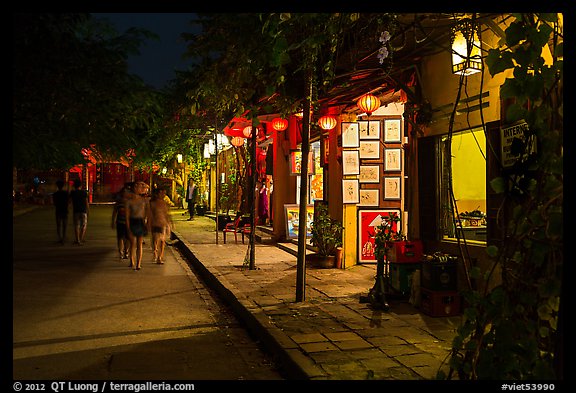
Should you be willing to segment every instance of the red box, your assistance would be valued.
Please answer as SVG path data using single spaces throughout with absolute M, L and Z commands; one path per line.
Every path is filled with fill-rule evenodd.
M 387 261 L 393 263 L 418 263 L 422 261 L 423 252 L 423 248 L 422 243 L 419 239 L 414 241 L 401 241 L 391 242 L 392 246 L 387 252 Z
M 456 291 L 434 291 L 423 288 L 421 288 L 421 308 L 422 312 L 430 316 L 437 317 L 446 317 L 459 315 L 461 311 L 461 295 Z

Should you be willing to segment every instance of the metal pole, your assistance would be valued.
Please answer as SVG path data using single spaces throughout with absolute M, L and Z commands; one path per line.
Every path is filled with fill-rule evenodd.
M 296 294 L 296 301 L 301 302 L 305 300 L 305 288 L 306 268 L 305 261 L 306 257 L 307 223 L 308 165 L 308 161 L 310 145 L 309 143 L 310 131 L 310 114 L 312 94 L 312 75 L 310 71 L 307 76 L 306 97 L 305 104 L 303 110 L 302 138 L 301 149 L 301 174 L 299 217 L 298 242 L 297 269 Z
M 251 151 L 251 167 L 252 175 L 250 181 L 250 189 L 249 194 L 250 206 L 250 210 L 251 228 L 249 245 L 250 249 L 250 253 L 249 270 L 255 270 L 255 239 L 256 217 L 255 190 L 257 174 L 256 156 L 257 142 L 257 129 L 253 126 L 254 122 L 252 120 Z

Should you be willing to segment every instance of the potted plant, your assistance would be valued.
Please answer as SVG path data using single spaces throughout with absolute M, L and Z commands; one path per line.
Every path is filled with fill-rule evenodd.
M 335 266 L 337 248 L 342 246 L 342 235 L 343 225 L 338 221 L 331 218 L 328 212 L 328 206 L 324 204 L 317 204 L 316 209 L 315 216 L 311 226 L 311 244 L 316 250 L 314 254 L 309 254 L 306 258 L 313 267 L 330 268 Z
M 406 238 L 398 224 L 401 219 L 396 215 L 390 214 L 389 218 L 380 222 L 382 223 L 375 228 L 375 252 L 374 254 L 377 261 L 383 261 L 389 251 L 392 247 L 392 242 L 405 240 Z

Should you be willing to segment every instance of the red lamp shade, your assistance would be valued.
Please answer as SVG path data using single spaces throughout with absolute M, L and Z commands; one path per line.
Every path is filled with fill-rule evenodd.
M 379 99 L 375 96 L 370 94 L 366 94 L 358 99 L 357 102 L 357 106 L 369 116 L 380 107 L 381 104 Z
M 252 126 L 246 126 L 243 130 L 242 134 L 243 132 L 244 137 L 249 138 L 252 136 Z
M 334 128 L 337 124 L 337 120 L 332 116 L 327 115 L 322 117 L 318 120 L 319 127 L 320 126 L 323 130 L 328 131 Z
M 237 136 L 232 138 L 230 143 L 234 146 L 237 147 L 242 146 L 244 143 L 244 138 L 240 137 Z
M 284 131 L 288 126 L 288 120 L 280 118 L 274 118 L 271 123 L 272 124 L 272 128 L 277 131 Z

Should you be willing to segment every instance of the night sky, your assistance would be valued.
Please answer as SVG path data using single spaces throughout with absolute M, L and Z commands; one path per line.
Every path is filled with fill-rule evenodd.
M 144 28 L 155 33 L 159 36 L 159 40 L 149 40 L 140 47 L 140 56 L 129 58 L 130 72 L 139 75 L 148 84 L 156 88 L 163 88 L 167 81 L 175 78 L 174 69 L 186 70 L 192 60 L 184 60 L 182 57 L 186 50 L 185 42 L 181 39 L 180 34 L 184 32 L 191 32 L 194 26 L 189 23 L 196 15 L 192 13 L 92 13 L 94 17 L 109 20 L 116 28 L 119 33 L 123 33 L 130 27 Z

